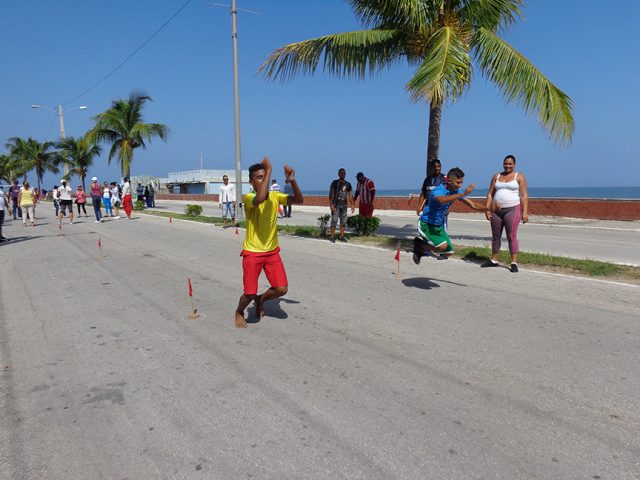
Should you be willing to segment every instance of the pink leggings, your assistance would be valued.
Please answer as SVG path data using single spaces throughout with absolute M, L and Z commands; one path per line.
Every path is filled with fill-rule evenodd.
M 518 228 L 521 217 L 521 208 L 518 204 L 517 206 L 500 209 L 492 213 L 491 219 L 492 239 L 492 253 L 499 253 L 501 245 L 501 239 L 503 227 L 506 231 L 509 247 L 510 254 L 517 254 L 519 250 L 517 235 Z

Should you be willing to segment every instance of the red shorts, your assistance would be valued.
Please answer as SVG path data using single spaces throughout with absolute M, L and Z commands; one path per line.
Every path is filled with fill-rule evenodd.
M 359 205 L 359 215 L 366 217 L 372 217 L 373 215 L 374 207 L 372 203 L 365 204 L 361 203 Z
M 285 269 L 279 254 L 279 247 L 271 252 L 252 252 L 243 250 L 241 254 L 243 258 L 243 276 L 244 294 L 249 296 L 257 294 L 258 284 L 258 279 L 262 271 L 264 271 L 271 287 L 275 287 L 288 286 L 288 282 Z

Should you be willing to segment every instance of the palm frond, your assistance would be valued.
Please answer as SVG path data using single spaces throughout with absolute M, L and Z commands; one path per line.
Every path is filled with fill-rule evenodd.
M 521 8 L 523 5 L 523 0 L 461 0 L 462 6 L 459 11 L 459 15 L 461 19 L 476 28 L 485 28 L 492 31 L 496 31 L 507 28 L 518 20 L 522 16 Z
M 299 74 L 313 74 L 324 57 L 323 70 L 341 77 L 347 77 L 364 78 L 368 72 L 371 77 L 380 70 L 399 60 L 403 53 L 402 44 L 402 33 L 396 30 L 378 30 L 374 29 L 330 35 L 287 45 L 276 50 L 267 58 L 258 71 L 268 78 L 287 80 Z
M 349 0 L 352 9 L 365 26 L 374 27 L 384 24 L 397 25 L 412 31 L 427 28 L 438 12 L 438 2 L 423 0 Z
M 571 142 L 575 127 L 572 111 L 573 103 L 570 97 L 563 92 L 548 79 L 528 60 L 511 46 L 490 30 L 482 28 L 475 33 L 473 50 L 483 74 L 493 82 L 502 92 L 508 102 L 518 102 L 528 114 L 537 113 L 538 121 L 549 133 L 553 140 L 562 144 Z
M 409 93 L 414 101 L 425 100 L 441 105 L 447 99 L 454 101 L 464 92 L 471 80 L 471 63 L 468 48 L 458 31 L 450 27 L 444 27 L 436 30 L 430 38 L 426 47 L 426 58 L 406 86 Z

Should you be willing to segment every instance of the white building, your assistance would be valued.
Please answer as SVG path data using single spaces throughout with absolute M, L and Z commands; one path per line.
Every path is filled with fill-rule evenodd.
M 236 177 L 235 170 L 190 170 L 179 172 L 169 172 L 166 181 L 167 189 L 172 193 L 195 194 L 218 194 L 220 186 L 222 183 L 222 177 L 226 175 L 229 179 L 230 183 L 235 184 Z M 250 190 L 248 170 L 242 170 L 242 194 L 248 193 Z

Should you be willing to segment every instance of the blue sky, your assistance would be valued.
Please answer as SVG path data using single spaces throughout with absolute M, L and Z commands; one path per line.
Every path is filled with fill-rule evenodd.
M 478 74 L 470 91 L 454 105 L 447 105 L 443 114 L 440 158 L 445 169 L 459 165 L 466 173 L 466 181 L 485 187 L 507 153 L 514 153 L 531 186 L 640 186 L 639 107 L 640 1 L 616 0 L 607 5 L 595 0 L 528 0 L 523 19 L 504 36 L 575 101 L 576 134 L 569 148 L 555 145 L 533 117 L 526 116 L 517 105 L 506 105 L 499 92 Z M 261 12 L 257 15 L 242 13 L 238 17 L 243 168 L 269 154 L 279 177 L 283 163 L 292 163 L 304 190 L 325 189 L 343 165 L 351 178 L 359 169 L 375 180 L 379 189 L 419 188 L 424 172 L 428 111 L 426 105 L 412 103 L 403 89 L 413 70 L 402 64 L 366 81 L 340 80 L 319 72 L 313 77 L 301 77 L 287 83 L 266 81 L 255 72 L 270 52 L 287 43 L 361 28 L 345 0 L 239 0 L 238 6 Z M 115 98 L 126 97 L 133 89 L 141 89 L 155 99 L 145 111 L 145 120 L 168 124 L 173 132 L 166 143 L 155 139 L 146 151 L 136 150 L 131 174 L 166 176 L 167 172 L 199 168 L 200 149 L 204 150 L 204 168 L 234 169 L 232 64 L 229 10 L 210 6 L 206 0 L 193 0 L 159 35 L 115 74 L 81 98 L 65 106 L 66 135 L 80 136 L 92 126 L 92 116 L 105 110 Z M 0 50 L 4 68 L 0 80 L 0 142 L 14 136 L 56 140 L 60 132 L 54 113 L 29 107 L 35 103 L 52 107 L 67 103 L 112 70 L 186 2 L 182 0 L 129 1 L 73 0 L 46 2 L 31 0 L 3 0 L 0 4 Z M 120 169 L 101 157 L 91 173 L 105 180 L 117 180 Z M 58 178 L 48 174 L 44 182 L 48 186 Z M 78 105 L 88 105 L 86 110 L 73 110 Z

